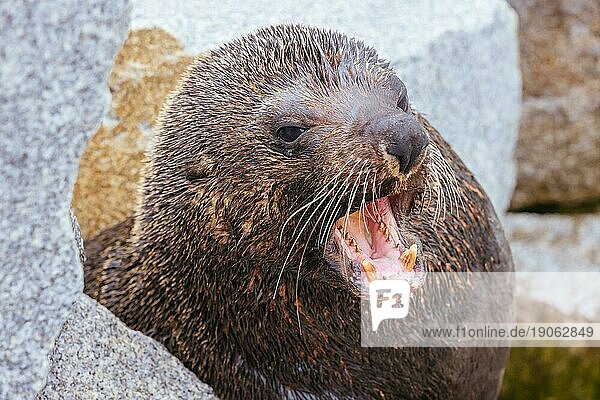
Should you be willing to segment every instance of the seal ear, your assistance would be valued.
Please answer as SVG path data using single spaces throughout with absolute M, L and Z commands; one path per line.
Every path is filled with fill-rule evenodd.
M 186 173 L 185 177 L 188 182 L 193 183 L 202 183 L 202 181 L 207 181 L 209 180 L 209 176 L 206 170 L 199 170 L 195 168 L 191 168 L 186 171 Z
M 213 160 L 207 157 L 202 157 L 200 160 L 196 161 L 185 170 L 185 177 L 188 182 L 195 184 L 201 184 L 206 183 L 211 180 L 214 175 L 215 169 L 215 165 Z

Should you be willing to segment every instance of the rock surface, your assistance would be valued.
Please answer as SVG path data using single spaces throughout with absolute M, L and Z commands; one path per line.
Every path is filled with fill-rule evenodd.
M 56 342 L 56 348 L 51 355 L 52 366 L 47 385 L 37 399 L 117 399 L 121 400 L 134 399 L 216 399 L 209 387 L 201 382 L 161 345 L 141 333 L 130 330 L 106 309 L 84 294 L 80 294 Z
M 517 294 L 517 302 L 518 318 L 525 323 L 543 319 L 556 322 L 562 320 L 566 322 L 585 321 L 596 322 L 600 316 L 600 306 L 598 302 L 600 263 L 600 249 L 598 245 L 600 237 L 600 214 L 593 214 L 573 216 L 561 215 L 509 214 L 505 221 L 505 232 L 510 242 L 517 270 L 527 272 L 548 272 L 531 277 L 529 281 L 536 283 L 530 286 L 520 285 Z
M 521 65 L 523 73 L 524 109 L 516 154 L 518 169 L 517 187 L 510 208 L 520 209 L 548 204 L 568 206 L 576 203 L 600 203 L 600 82 L 600 3 L 596 0 L 509 0 L 520 16 Z
M 600 249 L 599 245 L 600 231 L 600 214 L 565 215 L 510 213 L 506 219 L 505 224 L 505 233 L 511 244 L 512 251 L 519 271 L 550 271 L 554 272 L 563 271 L 577 272 L 600 271 Z
M 47 357 L 76 296 L 83 289 L 82 270 L 69 214 L 71 193 L 78 167 L 78 161 L 87 140 L 96 128 L 104 112 L 108 100 L 106 82 L 113 58 L 127 31 L 127 6 L 124 0 L 96 1 L 83 8 L 77 1 L 59 0 L 51 2 L 0 2 L 0 135 L 1 139 L 0 154 L 1 173 L 0 183 L 0 373 L 0 399 L 32 398 L 42 389 L 49 366 Z
M 96 233 L 128 217 L 135 207 L 144 153 L 152 139 L 152 127 L 167 94 L 175 85 L 180 76 L 193 59 L 184 54 L 181 42 L 159 28 L 132 31 L 117 55 L 109 79 L 109 85 L 112 96 L 111 106 L 100 127 L 88 144 L 82 157 L 76 183 L 73 192 L 73 209 L 78 218 L 84 238 L 90 238 Z
M 69 212 L 71 194 L 83 148 L 102 119 L 109 103 L 107 81 L 112 62 L 127 33 L 129 18 L 129 6 L 126 0 L 94 1 L 83 7 L 78 1 L 26 2 L 19 5 L 0 2 L 0 121 L 2 174 L 0 218 L 0 362 L 0 399 L 34 398 L 43 388 L 42 399 L 213 398 L 210 388 L 202 383 L 162 347 L 151 339 L 128 329 L 104 308 L 82 294 L 83 280 L 80 253 L 81 243 L 76 221 Z
M 317 3 L 308 7 L 301 2 L 272 2 L 257 0 L 246 2 L 223 1 L 207 14 L 204 1 L 177 0 L 172 2 L 145 0 L 134 2 L 131 34 L 126 47 L 120 54 L 111 77 L 113 96 L 112 110 L 86 151 L 74 195 L 74 205 L 85 237 L 89 237 L 131 213 L 135 203 L 135 193 L 146 136 L 169 86 L 173 87 L 181 70 L 191 59 L 183 54 L 194 55 L 262 26 L 293 21 L 336 29 L 361 39 L 373 46 L 391 62 L 407 86 L 414 105 L 423 112 L 454 146 L 481 181 L 501 214 L 506 209 L 514 186 L 514 167 L 512 156 L 516 139 L 520 109 L 520 77 L 518 67 L 516 36 L 516 16 L 504 1 L 438 1 L 435 5 L 369 0 L 351 5 L 341 1 Z M 109 199 L 97 196 L 100 187 Z M 156 45 L 165 42 L 165 48 Z M 254 12 L 269 9 L 264 13 Z

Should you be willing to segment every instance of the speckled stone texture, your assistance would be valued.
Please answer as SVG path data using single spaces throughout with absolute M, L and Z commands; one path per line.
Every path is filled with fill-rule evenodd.
M 34 398 L 42 390 L 41 399 L 135 399 L 140 398 L 213 399 L 210 388 L 202 383 L 163 347 L 144 335 L 130 330 L 105 309 L 82 293 L 81 239 L 76 220 L 69 211 L 72 190 L 81 154 L 86 143 L 102 119 L 109 103 L 107 80 L 114 58 L 127 33 L 130 9 L 127 0 L 82 2 L 74 1 L 0 3 L 0 121 L 2 176 L 0 191 L 0 255 L 0 399 Z
M 106 309 L 84 294 L 80 294 L 57 340 L 55 351 L 52 355 L 53 363 L 47 384 L 38 399 L 86 399 L 117 399 L 121 400 L 130 399 L 216 399 L 208 386 L 199 381 L 192 372 L 184 368 L 178 359 L 168 353 L 164 347 L 141 333 L 130 330 Z
M 82 289 L 82 270 L 69 214 L 72 187 L 83 147 L 103 115 L 108 99 L 106 80 L 114 57 L 127 31 L 127 4 L 122 0 L 88 2 L 84 9 L 79 1 L 58 0 L 54 1 L 0 2 L 0 162 L 0 289 L 0 399 L 32 398 L 43 386 L 49 365 L 47 356 L 77 295 Z
M 504 0 L 479 1 L 475 0 L 397 1 L 369 0 L 350 2 L 338 0 L 326 2 L 282 1 L 255 0 L 242 2 L 231 0 L 220 1 L 217 8 L 199 0 L 175 0 L 168 2 L 157 0 L 133 0 L 132 29 L 159 26 L 183 42 L 187 51 L 195 54 L 261 26 L 287 22 L 297 22 L 335 29 L 365 41 L 390 61 L 407 86 L 414 105 L 429 118 L 433 125 L 442 132 L 477 176 L 500 213 L 506 209 L 513 191 L 515 169 L 512 157 L 518 131 L 521 85 L 518 61 L 517 28 L 516 14 Z

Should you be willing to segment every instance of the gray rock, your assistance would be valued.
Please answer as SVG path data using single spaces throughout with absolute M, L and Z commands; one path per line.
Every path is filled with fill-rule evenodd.
M 135 398 L 213 398 L 211 390 L 162 347 L 151 339 L 128 329 L 104 308 L 82 294 L 81 238 L 76 220 L 69 210 L 72 190 L 80 156 L 87 141 L 99 124 L 108 106 L 107 81 L 113 58 L 127 34 L 130 10 L 126 0 L 95 1 L 84 7 L 78 1 L 0 3 L 0 59 L 0 121 L 2 173 L 0 220 L 0 255 L 0 399 L 32 398 L 43 389 L 40 399 Z
M 600 249 L 598 245 L 600 241 L 600 214 L 565 215 L 549 214 L 542 215 L 521 213 L 517 214 L 508 214 L 505 223 L 505 233 L 510 243 L 518 271 L 537 271 L 559 272 L 563 271 L 576 272 L 600 271 Z
M 164 399 L 216 399 L 209 387 L 201 382 L 161 345 L 141 333 L 129 329 L 106 309 L 85 295 L 80 294 L 56 342 L 56 347 L 51 356 L 52 366 L 46 387 L 38 398 L 43 399 Z
M 389 60 L 406 83 L 414 105 L 442 132 L 477 176 L 501 214 L 506 209 L 513 189 L 515 168 L 512 158 L 518 130 L 521 89 L 516 32 L 516 15 L 504 1 L 496 0 L 483 2 L 475 0 L 464 1 L 440 0 L 433 2 L 367 0 L 358 2 L 334 1 L 306 5 L 302 2 L 256 0 L 244 2 L 225 0 L 208 12 L 206 2 L 197 0 L 176 0 L 169 2 L 157 0 L 133 0 L 132 28 L 160 26 L 182 40 L 190 54 L 195 54 L 261 26 L 287 22 L 298 22 L 336 29 L 363 40 L 374 47 Z
M 210 387 L 200 381 L 160 344 L 139 332 L 130 330 L 109 311 L 81 292 L 77 298 L 72 310 L 62 328 L 50 357 L 51 365 L 46 385 L 38 397 L 39 400 L 61 399 L 128 399 L 149 398 L 172 399 L 216 399 Z M 80 258 L 84 257 L 80 230 L 75 216 L 71 214 L 73 228 L 80 252 Z
M 525 102 L 516 155 L 518 169 L 516 190 L 510 208 L 519 209 L 544 205 L 558 205 L 567 206 L 579 203 L 591 203 L 600 201 L 600 104 L 600 2 L 596 0 L 565 0 L 557 1 L 535 0 L 509 0 L 520 16 L 520 42 Z
M 82 290 L 82 272 L 69 214 L 70 199 L 79 159 L 86 142 L 103 116 L 108 94 L 106 82 L 113 58 L 127 31 L 127 5 L 125 0 L 96 1 L 83 8 L 79 1 L 58 0 L 41 2 L 0 2 L 0 139 L 0 162 L 2 166 L 0 182 L 0 355 L 0 398 L 32 398 L 43 386 L 48 367 L 48 355 L 77 294 Z
M 542 274 L 529 274 L 529 278 L 522 276 L 516 295 L 518 319 L 523 322 L 545 321 L 554 322 L 596 322 L 600 316 L 600 305 L 598 301 L 600 264 L 600 214 L 581 215 L 575 216 L 561 215 L 509 214 L 505 221 L 505 232 L 510 242 L 517 270 L 521 272 L 546 272 Z

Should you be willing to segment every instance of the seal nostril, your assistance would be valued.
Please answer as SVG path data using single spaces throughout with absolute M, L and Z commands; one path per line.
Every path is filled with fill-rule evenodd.
M 415 161 L 417 157 L 415 155 L 414 157 L 415 149 L 413 149 L 410 156 L 407 161 L 404 165 L 404 167 L 402 170 L 403 173 L 406 174 L 412 169 L 415 163 Z
M 408 174 L 414 168 L 424 148 L 428 145 L 429 139 L 418 122 L 411 118 L 407 120 L 404 120 L 402 124 L 396 125 L 394 130 L 389 133 L 390 141 L 387 147 L 387 152 L 397 158 L 399 165 L 399 173 Z
M 379 141 L 383 137 L 386 143 L 386 149 L 389 154 L 394 156 L 398 159 L 400 173 L 407 174 L 414 168 L 421 155 L 423 150 L 429 144 L 429 139 L 420 123 L 411 114 L 392 113 L 394 114 L 383 114 L 374 116 L 367 127 L 367 132 L 371 134 Z
M 413 147 L 410 158 L 403 173 L 408 173 L 415 165 L 421 154 L 423 150 L 427 145 L 428 143 L 428 139 L 423 142 L 424 143 L 419 143 L 419 144 Z
M 407 136 L 399 138 L 401 139 L 388 145 L 387 152 L 397 158 L 399 165 L 399 172 L 406 174 L 414 167 L 426 144 L 419 140 L 413 137 L 405 137 Z
M 397 156 L 399 164 L 399 171 L 405 174 L 410 170 L 410 167 L 412 160 L 409 154 L 407 157 L 406 155 L 400 155 L 402 156 Z

